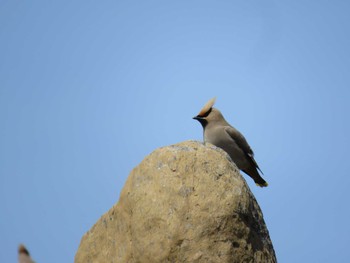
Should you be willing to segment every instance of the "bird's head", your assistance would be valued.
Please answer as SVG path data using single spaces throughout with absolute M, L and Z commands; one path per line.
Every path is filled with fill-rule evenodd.
M 25 254 L 29 256 L 30 255 L 29 252 L 23 244 L 20 244 L 18 248 L 18 253 L 21 254 Z
M 213 106 L 215 102 L 216 98 L 215 96 L 214 98 L 210 99 L 201 110 L 197 116 L 193 117 L 193 119 L 198 120 L 204 128 L 208 123 L 220 120 L 223 120 L 223 117 L 220 111 L 214 108 L 213 107 Z

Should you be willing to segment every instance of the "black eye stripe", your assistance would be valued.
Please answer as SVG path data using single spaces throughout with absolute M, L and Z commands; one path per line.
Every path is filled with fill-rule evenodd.
M 205 114 L 200 117 L 206 117 L 211 113 L 212 109 L 211 107 Z

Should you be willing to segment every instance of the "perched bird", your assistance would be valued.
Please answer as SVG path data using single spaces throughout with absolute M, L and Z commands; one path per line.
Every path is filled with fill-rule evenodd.
M 197 116 L 193 117 L 201 123 L 204 133 L 204 141 L 221 148 L 228 153 L 232 160 L 234 161 L 238 168 L 251 177 L 257 185 L 263 187 L 268 186 L 268 184 L 260 175 L 258 171 L 262 172 L 254 158 L 254 154 L 244 136 L 227 122 L 220 111 L 213 107 L 216 98 L 212 98 L 201 110 Z
M 35 263 L 31 258 L 29 252 L 23 244 L 20 244 L 18 248 L 18 262 L 21 263 Z

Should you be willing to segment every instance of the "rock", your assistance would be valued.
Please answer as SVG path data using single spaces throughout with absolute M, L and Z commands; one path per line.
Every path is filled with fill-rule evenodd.
M 120 196 L 119 202 L 100 218 L 94 226 L 83 237 L 75 258 L 75 263 L 118 262 L 128 263 L 187 262 L 277 262 L 272 244 L 259 206 L 248 186 L 235 165 L 224 151 L 212 145 L 205 146 L 201 143 L 193 141 L 188 141 L 182 143 L 158 149 L 145 158 L 130 174 Z

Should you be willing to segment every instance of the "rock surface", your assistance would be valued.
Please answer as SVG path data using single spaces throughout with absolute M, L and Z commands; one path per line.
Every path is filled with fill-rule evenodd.
M 188 141 L 182 143 L 158 149 L 145 158 L 130 174 L 120 196 L 119 202 L 100 218 L 97 222 L 83 237 L 75 258 L 75 263 L 121 262 L 125 263 L 190 262 L 277 262 L 271 241 L 260 208 L 242 176 L 224 151 L 212 145 L 205 146 L 201 143 L 193 141 Z

